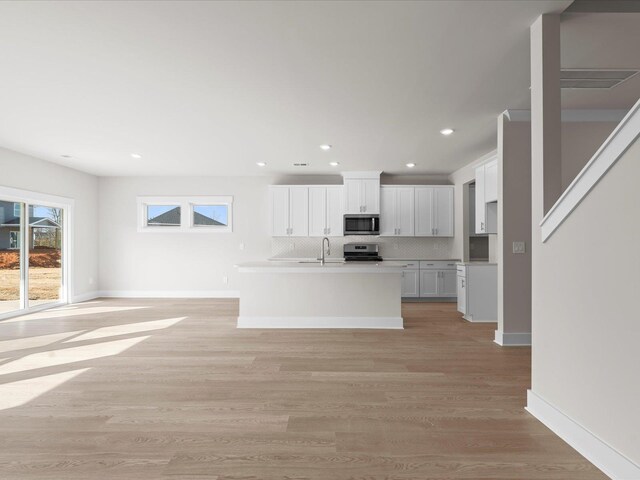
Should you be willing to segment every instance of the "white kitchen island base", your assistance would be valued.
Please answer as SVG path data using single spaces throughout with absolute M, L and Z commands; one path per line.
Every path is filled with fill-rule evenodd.
M 385 267 L 381 264 L 365 265 L 337 264 L 312 264 L 257 262 L 239 265 L 241 278 L 240 299 L 240 313 L 237 324 L 238 328 L 354 328 L 377 329 L 403 329 L 403 320 L 401 314 L 401 267 Z

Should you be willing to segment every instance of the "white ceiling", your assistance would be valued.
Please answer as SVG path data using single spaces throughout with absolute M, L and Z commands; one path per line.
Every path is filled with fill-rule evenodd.
M 281 173 L 331 173 L 342 170 L 382 170 L 392 173 L 406 173 L 405 163 L 416 162 L 415 173 L 449 173 L 495 147 L 496 115 L 507 108 L 529 108 L 529 26 L 540 13 L 563 10 L 571 1 L 518 1 L 344 2 L 0 2 L 0 145 L 99 175 L 247 175 Z M 450 138 L 438 134 L 443 126 L 457 129 Z M 304 170 L 293 168 L 292 162 L 309 162 L 312 166 Z M 326 142 L 335 147 L 324 153 L 317 147 Z M 341 162 L 338 168 L 328 167 L 329 160 Z M 131 159 L 132 152 L 143 154 L 142 160 Z M 578 100 L 567 100 L 569 106 L 582 106 Z M 268 162 L 266 169 L 255 166 L 258 161 Z

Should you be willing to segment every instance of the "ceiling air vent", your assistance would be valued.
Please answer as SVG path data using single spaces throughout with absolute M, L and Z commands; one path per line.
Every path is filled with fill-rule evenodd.
M 293 166 L 296 167 L 306 167 L 310 165 L 307 163 L 293 163 Z
M 617 70 L 591 69 L 562 69 L 560 82 L 563 89 L 610 89 L 629 79 L 638 73 L 638 70 L 621 69 Z

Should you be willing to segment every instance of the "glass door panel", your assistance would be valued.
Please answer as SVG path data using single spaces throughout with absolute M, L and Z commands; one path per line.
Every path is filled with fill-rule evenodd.
M 48 303 L 63 301 L 62 287 L 63 283 L 62 255 L 63 235 L 63 209 L 40 205 L 29 205 L 29 220 L 28 241 L 29 257 L 28 280 L 28 306 L 32 307 Z
M 21 294 L 21 244 L 22 230 L 21 219 L 23 206 L 20 202 L 0 201 L 0 315 L 6 313 L 22 309 Z

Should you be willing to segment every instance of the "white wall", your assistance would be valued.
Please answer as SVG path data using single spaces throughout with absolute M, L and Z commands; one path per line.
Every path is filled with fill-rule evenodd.
M 638 220 L 640 164 L 640 139 L 634 144 L 584 199 L 544 244 L 539 241 L 540 234 L 534 235 L 533 266 L 533 319 L 532 391 L 541 397 L 640 466 L 640 387 L 638 367 L 640 363 L 640 323 L 638 319 L 637 296 L 640 291 L 640 224 Z M 542 185 L 534 181 L 533 188 L 539 195 Z
M 98 274 L 98 195 L 98 180 L 94 176 L 9 150 L 0 148 L 0 185 L 15 188 L 71 198 L 75 200 L 73 242 L 73 290 L 71 294 L 72 300 L 88 296 L 97 290 Z
M 201 296 L 216 295 L 235 295 L 238 289 L 238 274 L 234 265 L 240 262 L 268 258 L 271 252 L 271 240 L 268 234 L 268 185 L 272 182 L 266 177 L 101 177 L 99 181 L 100 259 L 100 290 L 108 294 Z M 233 233 L 138 233 L 137 228 L 136 198 L 140 195 L 162 196 L 169 195 L 233 195 Z M 228 283 L 224 283 L 223 277 L 228 277 Z

